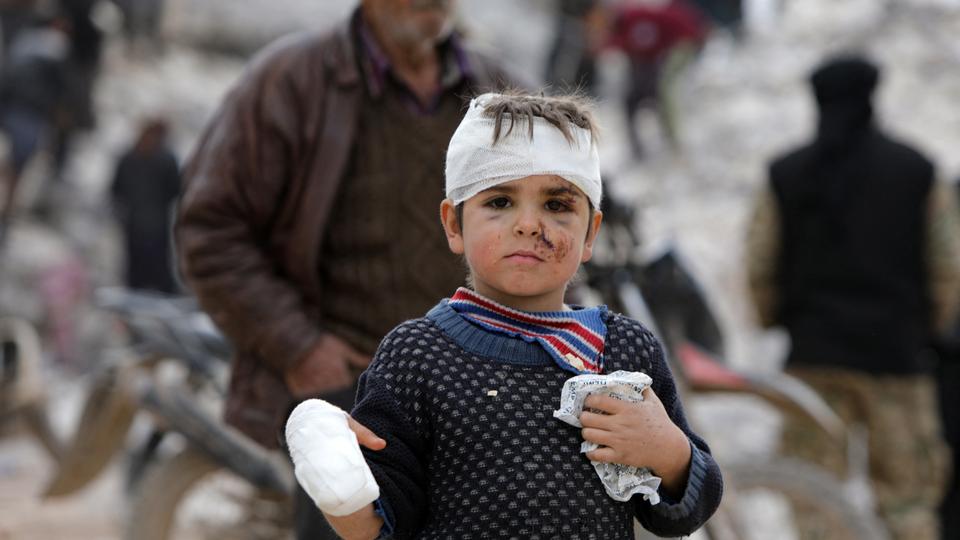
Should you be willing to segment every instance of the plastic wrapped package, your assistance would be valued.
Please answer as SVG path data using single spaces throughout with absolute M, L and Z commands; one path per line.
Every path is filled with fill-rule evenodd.
M 617 371 L 609 374 L 585 374 L 572 377 L 566 381 L 561 392 L 560 407 L 554 413 L 554 417 L 576 427 L 582 427 L 580 419 L 586 397 L 591 394 L 608 395 L 615 398 L 632 402 L 643 401 L 642 392 L 653 383 L 648 375 L 638 372 Z M 618 464 L 591 461 L 609 496 L 618 501 L 628 501 L 634 495 L 639 493 L 652 504 L 658 504 L 660 500 L 658 490 L 661 480 L 647 469 Z M 581 446 L 582 454 L 599 448 L 597 444 L 585 441 Z

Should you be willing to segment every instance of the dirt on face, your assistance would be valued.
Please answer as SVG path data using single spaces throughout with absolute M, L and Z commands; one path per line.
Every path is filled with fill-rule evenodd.
M 558 239 L 551 240 L 547 232 L 547 228 L 541 223 L 539 229 L 539 233 L 537 241 L 537 252 L 544 251 L 548 258 L 551 258 L 556 261 L 561 261 L 569 254 L 572 243 L 570 239 L 562 237 Z

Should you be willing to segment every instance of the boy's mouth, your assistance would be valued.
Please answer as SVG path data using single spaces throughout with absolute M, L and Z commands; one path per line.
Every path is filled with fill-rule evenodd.
M 544 260 L 533 251 L 525 250 L 518 250 L 506 256 L 507 259 L 518 261 L 526 261 L 531 262 L 538 261 L 542 262 Z

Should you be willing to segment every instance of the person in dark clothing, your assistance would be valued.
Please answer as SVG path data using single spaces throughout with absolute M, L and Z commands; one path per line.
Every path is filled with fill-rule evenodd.
M 159 32 L 165 4 L 164 0 L 114 0 L 123 13 L 124 31 L 128 42 L 135 47 L 143 45 L 153 48 L 158 48 L 160 44 Z
M 65 86 L 63 112 L 58 118 L 52 134 L 51 147 L 53 162 L 53 181 L 62 181 L 70 154 L 73 140 L 78 132 L 94 128 L 96 123 L 93 101 L 93 88 L 100 69 L 101 56 L 103 44 L 103 34 L 92 18 L 92 12 L 97 0 L 59 0 L 61 13 L 69 21 L 71 39 L 70 54 L 65 65 Z
M 180 174 L 177 160 L 167 143 L 167 124 L 162 120 L 152 120 L 145 125 L 135 145 L 119 159 L 111 187 L 111 193 L 118 219 L 124 231 L 126 251 L 126 284 L 129 288 L 150 290 L 171 294 L 177 291 L 172 262 L 171 226 L 173 205 L 179 195 L 180 185 Z
M 548 57 L 545 81 L 555 91 L 563 92 L 580 91 L 589 95 L 595 95 L 596 77 L 595 57 L 598 47 L 597 30 L 601 27 L 597 19 L 603 15 L 598 13 L 601 8 L 596 0 L 559 0 L 556 12 L 556 29 Z
M 737 38 L 741 37 L 743 33 L 744 11 L 743 0 L 690 0 L 715 26 L 727 29 Z
M 811 80 L 820 114 L 816 140 L 772 162 L 769 181 L 758 198 L 748 241 L 750 287 L 761 324 L 785 326 L 792 341 L 786 369 L 813 386 L 846 422 L 864 425 L 869 431 L 870 470 L 878 511 L 895 539 L 933 540 L 939 536 L 935 510 L 941 493 L 947 458 L 940 431 L 928 352 L 937 333 L 945 330 L 953 319 L 960 294 L 960 249 L 957 244 L 957 211 L 954 199 L 935 177 L 933 165 L 917 151 L 888 137 L 875 126 L 871 97 L 879 79 L 879 68 L 861 57 L 842 57 L 830 60 L 814 72 Z M 800 426 L 788 423 L 783 438 L 784 451 L 819 462 L 839 473 L 844 469 L 843 455 Z
M 0 44 L 2 44 L 2 54 L 3 64 L 6 61 L 8 52 L 15 38 L 20 31 L 30 26 L 35 16 L 36 5 L 36 0 L 0 0 L 0 39 Z
M 665 140 L 675 152 L 680 149 L 679 117 L 680 110 L 677 101 L 676 81 L 706 39 L 707 26 L 700 12 L 686 0 L 644 0 L 639 2 L 623 1 L 614 4 L 608 46 L 623 52 L 629 60 L 628 88 L 624 98 L 624 104 L 628 138 L 634 158 L 640 159 L 645 152 L 636 124 L 638 112 L 648 107 L 655 111 Z
M 943 423 L 945 438 L 952 451 L 952 473 L 949 477 L 946 492 L 940 506 L 941 536 L 942 540 L 952 540 L 960 538 L 960 394 L 957 390 L 960 386 L 960 320 L 953 327 L 949 335 L 944 338 L 939 351 L 940 360 L 937 373 L 938 391 L 941 418 Z M 955 194 L 960 196 L 960 179 L 954 185 Z
M 8 137 L 10 150 L 3 174 L 6 186 L 2 218 L 4 223 L 10 218 L 17 186 L 24 169 L 50 134 L 62 110 L 66 77 L 65 67 L 69 52 L 69 40 L 66 20 L 56 17 L 44 17 L 39 20 L 35 26 L 21 31 L 14 39 L 0 78 L 0 130 Z
M 957 391 L 960 386 L 960 350 L 955 349 L 950 356 L 941 360 L 937 376 L 941 413 L 946 441 L 951 448 L 953 468 L 952 473 L 949 477 L 946 492 L 940 505 L 941 535 L 941 540 L 954 540 L 960 537 L 960 392 Z
M 465 100 L 479 91 L 512 82 L 496 65 L 471 50 L 452 27 L 454 4 L 451 0 L 363 0 L 351 17 L 328 31 L 284 38 L 258 56 L 213 118 L 184 170 L 185 184 L 175 229 L 182 274 L 204 308 L 233 343 L 235 354 L 225 412 L 226 420 L 266 448 L 278 449 L 282 426 L 291 408 L 303 398 L 323 396 L 348 409 L 353 402 L 357 380 L 384 335 L 399 322 L 422 314 L 444 293 L 463 281 L 464 271 L 459 259 L 448 252 L 442 232 L 435 228 L 435 216 L 443 191 L 443 150 L 464 113 Z M 333 537 L 312 501 L 301 491 L 297 495 L 297 536 L 314 540 Z

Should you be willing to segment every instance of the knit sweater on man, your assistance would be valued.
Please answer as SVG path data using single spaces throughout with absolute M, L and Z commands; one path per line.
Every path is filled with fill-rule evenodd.
M 572 374 L 560 368 L 539 345 L 484 330 L 464 319 L 443 301 L 422 318 L 403 323 L 387 335 L 361 382 L 353 417 L 388 441 L 384 451 L 363 451 L 382 492 L 377 507 L 385 519 L 384 531 L 392 538 L 498 538 L 633 539 L 633 517 L 649 530 L 662 536 L 690 535 L 710 517 L 722 499 L 722 477 L 706 443 L 690 430 L 659 343 L 648 330 L 632 319 L 606 312 L 605 370 L 645 371 L 653 380 L 653 388 L 673 421 L 686 433 L 691 443 L 692 459 L 686 488 L 680 500 L 664 499 L 654 506 L 636 496 L 630 502 L 618 502 L 608 496 L 590 461 L 580 452 L 581 431 L 554 418 L 563 385 Z

